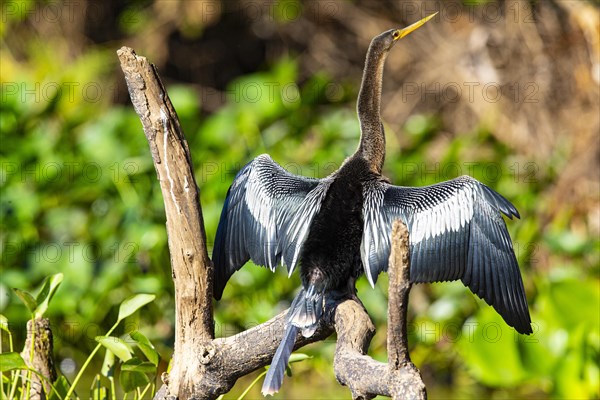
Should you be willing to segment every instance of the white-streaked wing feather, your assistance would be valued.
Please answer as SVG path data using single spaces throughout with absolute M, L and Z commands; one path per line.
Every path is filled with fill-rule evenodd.
M 369 281 L 373 285 L 379 273 L 387 270 L 390 251 L 390 239 L 392 223 L 398 218 L 408 226 L 411 248 L 411 282 L 428 282 L 460 279 L 475 293 L 495 308 L 509 325 L 524 333 L 531 332 L 530 319 L 520 273 L 510 238 L 501 212 L 511 218 L 520 216 L 513 205 L 493 190 L 472 178 L 464 176 L 447 182 L 419 188 L 393 186 L 382 182 L 374 182 L 366 186 L 364 192 L 364 228 L 361 251 L 365 272 Z
M 232 274 L 240 268 L 250 259 L 256 264 L 268 267 L 272 271 L 281 263 L 283 251 L 298 254 L 306 237 L 312 219 L 316 214 L 331 182 L 331 177 L 320 180 L 293 175 L 274 162 L 268 155 L 264 154 L 257 157 L 238 173 L 228 192 L 218 226 L 213 253 L 214 273 L 214 293 L 216 298 L 220 298 L 225 285 Z M 298 261 L 297 257 L 283 259 L 291 274 Z
M 319 184 L 312 190 L 308 193 L 299 206 L 296 212 L 297 217 L 290 220 L 280 240 L 280 246 L 283 250 L 283 262 L 287 267 L 290 276 L 297 264 L 302 246 L 307 237 L 312 219 L 318 212 L 333 179 L 329 177 L 321 180 Z

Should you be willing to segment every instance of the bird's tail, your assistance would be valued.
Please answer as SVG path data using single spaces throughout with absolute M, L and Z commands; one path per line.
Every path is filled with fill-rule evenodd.
M 304 337 L 308 337 L 312 336 L 316 329 L 323 312 L 323 292 L 319 290 L 312 284 L 306 290 L 302 289 L 293 301 L 288 314 L 288 323 L 300 328 Z
M 281 386 L 288 361 L 294 346 L 297 333 L 299 328 L 288 323 L 284 335 L 284 336 L 274 356 L 270 367 L 268 370 L 261 390 L 263 395 L 272 395 L 277 392 L 278 392 Z
M 267 373 L 261 390 L 263 395 L 271 395 L 279 391 L 291 353 L 293 349 L 298 330 L 302 330 L 303 336 L 308 337 L 313 336 L 323 312 L 323 293 L 319 291 L 311 284 L 307 290 L 302 289 L 295 298 L 288 313 L 285 332 L 281 342 L 272 360 L 271 365 Z

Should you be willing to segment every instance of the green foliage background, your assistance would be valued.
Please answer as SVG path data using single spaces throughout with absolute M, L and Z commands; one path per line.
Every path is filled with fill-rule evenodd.
M 24 342 L 27 313 L 9 288 L 35 290 L 47 275 L 64 272 L 64 280 L 46 313 L 54 326 L 56 358 L 67 378 L 75 375 L 66 359 L 80 366 L 95 345 L 94 337 L 104 333 L 116 318 L 117 305 L 133 293 L 154 293 L 157 298 L 141 314 L 129 317 L 120 334 L 139 329 L 157 346 L 166 369 L 173 341 L 174 305 L 162 199 L 148 147 L 138 118 L 126 100 L 114 50 L 144 33 L 142 26 L 158 20 L 149 2 L 133 2 L 115 15 L 122 40 L 97 43 L 72 41 L 65 32 L 45 31 L 33 12 L 10 13 L 3 7 L 1 38 L 0 173 L 1 257 L 0 310 L 8 319 L 18 344 Z M 387 125 L 388 151 L 385 173 L 396 184 L 420 186 L 451 178 L 470 164 L 470 174 L 493 187 L 517 205 L 523 219 L 507 222 L 522 270 L 534 325 L 533 336 L 518 336 L 492 309 L 470 294 L 459 282 L 416 286 L 411 297 L 409 340 L 413 361 L 422 370 L 431 398 L 485 397 L 502 398 L 599 398 L 600 334 L 599 235 L 589 223 L 573 227 L 577 211 L 574 205 L 556 203 L 549 195 L 568 159 L 565 149 L 557 149 L 552 158 L 532 161 L 512 151 L 495 131 L 483 123 L 472 130 L 449 135 L 439 114 L 425 112 L 412 114 L 403 124 Z M 266 152 L 293 173 L 321 178 L 335 170 L 357 145 L 359 130 L 354 110 L 358 79 L 335 82 L 326 71 L 301 72 L 301 55 L 291 52 L 264 63 L 258 71 L 241 74 L 226 84 L 224 101 L 216 111 L 206 112 L 198 89 L 169 75 L 166 86 L 182 123 L 193 156 L 209 242 L 213 239 L 228 186 L 238 169 L 257 155 Z M 274 273 L 249 265 L 235 275 L 215 309 L 217 336 L 234 334 L 266 320 L 287 307 L 299 285 L 298 276 L 288 279 L 284 271 Z M 335 343 L 333 339 L 302 349 L 314 358 L 293 365 L 294 378 L 286 381 L 279 398 L 348 398 L 348 390 L 336 384 L 331 365 Z M 383 275 L 374 291 L 363 278 L 358 284 L 359 294 L 379 330 L 371 346 L 371 356 L 385 361 L 386 279 Z M 202 25 L 182 24 L 181 32 L 202 39 Z M 14 2 L 22 10 L 39 10 L 46 3 Z M 255 375 L 241 379 L 230 395 L 240 394 Z M 271 97 L 254 89 L 274 88 Z M 332 97 L 331 87 L 342 89 Z M 260 397 L 256 388 L 248 397 Z M 147 55 L 142 44 L 137 53 Z M 555 207 L 548 220 L 548 207 Z M 150 55 L 158 50 L 148 45 Z

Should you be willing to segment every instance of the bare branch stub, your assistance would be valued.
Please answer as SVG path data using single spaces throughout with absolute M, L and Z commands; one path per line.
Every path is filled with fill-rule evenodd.
M 201 354 L 205 346 L 213 337 L 212 294 L 212 265 L 207 253 L 205 232 L 197 185 L 194 176 L 190 153 L 175 111 L 153 65 L 144 57 L 137 56 L 132 49 L 123 46 L 117 53 L 124 73 L 132 102 L 141 120 L 145 134 L 149 143 L 164 201 L 167 220 L 166 224 L 175 292 L 176 316 L 175 348 L 169 380 L 169 391 L 184 398 L 193 393 L 193 383 L 197 378 L 201 365 L 196 355 Z
M 409 294 L 411 286 L 410 279 L 410 249 L 408 228 L 402 221 L 396 220 L 392 228 L 392 244 L 388 270 L 389 277 L 388 300 L 388 335 L 387 339 L 388 365 L 391 376 L 391 386 L 396 386 L 396 390 L 392 392 L 393 399 L 426 399 L 426 388 L 418 370 L 411 361 L 408 349 L 407 324 L 407 315 Z M 410 380 L 412 385 L 404 385 L 400 383 L 406 379 Z
M 388 361 L 390 369 L 396 370 L 401 366 L 405 365 L 410 362 L 407 339 L 406 327 L 407 323 L 408 295 L 411 287 L 409 277 L 410 265 L 408 228 L 400 221 L 395 221 L 392 230 L 392 244 L 388 272 L 389 278 L 388 301 L 389 305 L 388 310 L 388 336 L 387 341 Z
M 31 390 L 29 394 L 29 399 L 45 399 L 47 394 L 51 393 L 51 384 L 56 381 L 57 375 L 53 358 L 53 335 L 51 330 L 50 321 L 46 318 L 36 318 L 27 321 L 27 337 L 21 355 L 28 366 L 37 372 L 46 379 L 42 379 L 36 374 L 31 374 Z M 22 374 L 24 383 L 26 381 L 28 372 L 23 370 Z M 33 340 L 33 353 L 31 355 L 32 345 Z

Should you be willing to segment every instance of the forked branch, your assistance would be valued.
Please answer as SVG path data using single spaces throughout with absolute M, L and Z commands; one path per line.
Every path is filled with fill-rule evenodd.
M 140 117 L 150 148 L 165 204 L 168 240 L 175 291 L 176 316 L 175 343 L 171 372 L 163 377 L 164 385 L 156 395 L 157 399 L 188 398 L 213 399 L 230 390 L 238 378 L 268 364 L 283 336 L 286 311 L 260 325 L 228 338 L 214 338 L 212 306 L 212 265 L 208 255 L 198 188 L 194 176 L 190 153 L 175 111 L 154 67 L 143 57 L 137 56 L 131 48 L 123 47 L 117 52 L 124 72 L 133 106 Z M 297 336 L 295 349 L 326 338 L 337 330 L 338 340 L 334 363 L 334 369 L 339 382 L 349 387 L 355 398 L 371 398 L 379 394 L 399 398 L 425 398 L 425 388 L 418 372 L 409 359 L 406 344 L 406 311 L 408 296 L 408 238 L 405 227 L 404 237 L 397 232 L 403 225 L 395 224 L 390 269 L 390 310 L 395 311 L 390 317 L 388 332 L 390 357 L 389 364 L 380 363 L 365 355 L 375 329 L 363 306 L 351 299 L 329 299 L 326 316 L 315 334 L 309 338 Z

